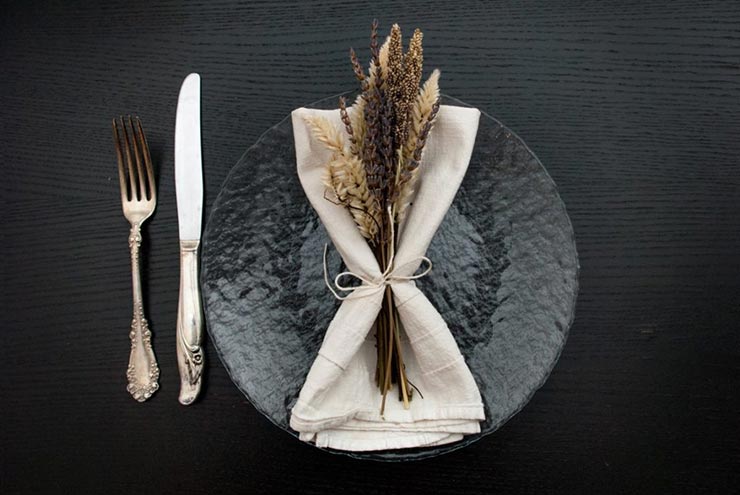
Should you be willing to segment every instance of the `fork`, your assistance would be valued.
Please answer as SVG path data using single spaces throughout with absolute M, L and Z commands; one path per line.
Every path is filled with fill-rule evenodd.
M 133 305 L 133 316 L 130 333 L 131 349 L 127 373 L 127 390 L 137 401 L 142 402 L 148 399 L 158 388 L 159 370 L 152 347 L 150 330 L 143 309 L 139 254 L 142 239 L 141 228 L 144 221 L 150 217 L 156 206 L 156 188 L 150 154 L 144 131 L 139 118 L 128 116 L 125 120 L 123 116 L 113 120 L 113 131 L 117 156 L 123 213 L 131 226 L 128 242 L 130 248 L 132 271 Z

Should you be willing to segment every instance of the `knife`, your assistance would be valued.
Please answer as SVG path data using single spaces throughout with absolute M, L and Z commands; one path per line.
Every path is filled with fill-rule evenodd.
M 203 191 L 203 179 L 201 149 L 200 114 L 200 75 L 193 72 L 185 78 L 180 91 L 177 108 L 175 138 L 175 178 L 179 232 L 180 258 L 180 281 L 176 335 L 177 357 L 181 383 L 179 401 L 183 405 L 190 405 L 199 394 L 204 363 L 204 354 L 201 346 L 203 335 L 203 319 L 198 272 L 198 258 L 201 233 Z

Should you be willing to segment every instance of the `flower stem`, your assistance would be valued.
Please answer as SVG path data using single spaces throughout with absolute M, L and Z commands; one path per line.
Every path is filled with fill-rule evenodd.
M 397 310 L 394 305 L 393 316 L 395 323 L 395 330 L 396 350 L 398 369 L 398 381 L 400 385 L 401 394 L 405 409 L 410 409 L 409 397 L 407 387 L 407 380 L 405 372 L 405 367 L 402 356 L 400 336 L 400 321 Z

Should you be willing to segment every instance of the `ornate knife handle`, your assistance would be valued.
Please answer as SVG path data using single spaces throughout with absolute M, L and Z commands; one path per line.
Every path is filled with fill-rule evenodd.
M 142 402 L 150 398 L 159 387 L 158 382 L 160 372 L 153 351 L 151 341 L 151 333 L 143 311 L 142 292 L 140 272 L 139 254 L 141 242 L 140 224 L 133 224 L 129 236 L 129 245 L 131 254 L 133 301 L 133 316 L 130 333 L 131 349 L 127 374 L 128 384 L 127 389 L 136 401 Z
M 176 339 L 177 339 L 177 356 L 181 385 L 179 397 L 179 402 L 184 405 L 190 405 L 197 397 L 201 387 L 201 380 L 204 364 L 204 354 L 201 346 L 203 329 L 203 319 L 198 279 L 198 257 L 199 241 L 180 241 L 180 261 L 181 267 Z

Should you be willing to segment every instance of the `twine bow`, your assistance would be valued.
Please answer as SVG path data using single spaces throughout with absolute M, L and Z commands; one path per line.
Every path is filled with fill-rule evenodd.
M 328 243 L 324 247 L 323 259 L 324 277 L 325 283 L 336 299 L 343 301 L 353 295 L 355 289 L 365 288 L 374 289 L 359 297 L 366 297 L 375 293 L 379 290 L 383 290 L 387 286 L 400 282 L 404 282 L 418 279 L 427 275 L 432 270 L 432 262 L 427 256 L 420 256 L 412 259 L 398 267 L 394 267 L 395 248 L 394 235 L 393 218 L 389 209 L 391 236 L 391 244 L 390 255 L 387 268 L 378 278 L 370 279 L 351 271 L 345 271 L 340 273 L 335 277 L 332 285 L 329 279 L 327 260 Z M 427 263 L 427 268 L 420 273 L 408 276 L 398 275 L 397 271 L 406 266 L 416 263 L 420 261 Z M 361 286 L 349 286 L 341 284 L 340 281 L 344 277 L 353 277 L 363 283 Z M 335 288 L 342 292 L 350 292 L 350 294 L 344 295 L 340 295 Z

